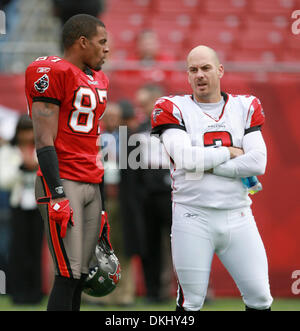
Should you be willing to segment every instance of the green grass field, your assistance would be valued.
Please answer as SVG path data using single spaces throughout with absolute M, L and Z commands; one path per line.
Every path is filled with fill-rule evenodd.
M 175 299 L 163 304 L 155 305 L 146 305 L 141 298 L 138 298 L 135 305 L 129 307 L 111 306 L 107 306 L 83 303 L 81 309 L 83 311 L 174 311 L 175 303 Z M 244 306 L 240 298 L 218 298 L 204 305 L 202 311 L 244 311 Z M 46 297 L 40 305 L 14 305 L 8 295 L 0 295 L 0 311 L 46 311 L 47 299 Z M 300 298 L 291 299 L 275 298 L 272 307 L 272 311 L 300 311 Z

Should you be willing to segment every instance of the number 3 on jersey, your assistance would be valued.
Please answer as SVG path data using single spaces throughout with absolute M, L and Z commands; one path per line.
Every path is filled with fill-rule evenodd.
M 208 147 L 209 146 L 224 146 L 228 147 L 233 145 L 231 133 L 227 131 L 213 131 L 211 132 L 205 132 L 204 135 L 203 140 L 204 138 L 204 146 Z
M 91 132 L 94 128 L 94 124 L 95 111 L 97 107 L 97 102 L 104 103 L 104 99 L 106 99 L 107 95 L 107 91 L 105 90 L 96 89 L 97 93 L 97 97 L 92 88 L 80 86 L 75 92 L 73 102 L 73 109 L 70 114 L 69 121 L 69 125 L 73 132 L 82 133 L 86 134 Z

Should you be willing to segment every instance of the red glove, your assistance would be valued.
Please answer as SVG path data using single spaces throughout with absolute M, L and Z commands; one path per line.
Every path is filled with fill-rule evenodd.
M 110 226 L 108 220 L 108 216 L 106 211 L 102 211 L 101 218 L 101 227 L 100 232 L 99 241 L 103 240 L 109 246 L 112 251 L 113 249 L 110 240 Z
M 67 229 L 67 227 L 69 223 L 73 226 L 74 226 L 73 214 L 73 211 L 69 204 L 69 200 L 68 199 L 62 200 L 64 201 L 57 202 L 52 205 L 51 206 L 50 199 L 48 198 L 41 198 L 36 201 L 40 204 L 48 204 L 49 219 L 59 224 L 60 228 L 61 228 L 60 235 L 63 239 L 65 237 Z

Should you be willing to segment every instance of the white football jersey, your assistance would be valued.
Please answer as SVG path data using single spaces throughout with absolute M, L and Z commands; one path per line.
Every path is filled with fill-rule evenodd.
M 229 146 L 242 147 L 243 139 L 244 135 L 255 130 L 259 130 L 264 121 L 264 115 L 260 101 L 255 96 L 226 94 L 222 92 L 225 103 L 221 113 L 218 118 L 214 118 L 205 112 L 193 99 L 193 95 L 175 96 L 163 97 L 157 100 L 152 113 L 152 134 L 162 134 L 163 131 L 170 128 L 178 128 L 186 131 L 189 135 L 193 146 L 209 147 L 214 146 Z M 249 206 L 251 202 L 246 189 L 243 185 L 240 178 L 233 178 L 218 176 L 206 172 L 200 180 L 187 180 L 185 170 L 177 168 L 171 163 L 172 193 L 173 202 L 198 207 L 206 207 L 222 209 L 231 209 Z

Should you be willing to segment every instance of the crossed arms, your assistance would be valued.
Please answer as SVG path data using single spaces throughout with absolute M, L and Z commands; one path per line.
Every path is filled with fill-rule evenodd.
M 250 132 L 244 136 L 242 144 L 243 149 L 235 147 L 206 148 L 199 146 L 192 146 L 189 135 L 183 130 L 171 128 L 163 132 L 162 137 L 162 141 L 168 153 L 173 160 L 176 166 L 179 165 L 186 171 L 194 171 L 199 169 L 199 162 L 203 163 L 202 171 L 209 172 L 219 176 L 230 177 L 246 177 L 264 174 L 267 160 L 266 146 L 264 140 L 260 131 Z M 185 155 L 193 155 L 186 159 Z

